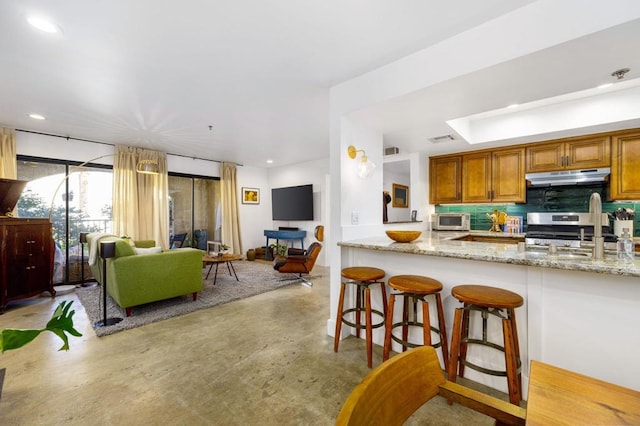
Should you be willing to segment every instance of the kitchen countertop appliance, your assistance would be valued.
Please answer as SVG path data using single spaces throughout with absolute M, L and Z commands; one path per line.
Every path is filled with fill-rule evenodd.
M 525 243 L 528 245 L 543 245 L 548 246 L 553 244 L 559 247 L 566 247 L 579 248 L 581 241 L 591 242 L 593 237 L 594 229 L 590 213 L 582 212 L 545 212 L 541 213 L 527 213 L 527 231 L 525 235 Z M 607 214 L 603 212 L 602 217 L 602 235 L 604 238 L 604 249 L 616 250 L 617 236 L 611 232 L 609 225 L 609 220 Z
M 457 213 L 451 212 L 449 213 L 436 213 L 431 215 L 431 222 L 432 230 L 443 231 L 466 231 L 470 230 L 470 213 Z

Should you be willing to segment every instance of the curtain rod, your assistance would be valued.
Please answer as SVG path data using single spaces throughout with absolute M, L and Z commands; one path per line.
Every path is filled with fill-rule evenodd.
M 17 131 L 22 132 L 53 137 L 57 137 L 69 140 L 73 140 L 92 143 L 106 145 L 115 147 L 117 145 L 110 143 L 97 141 L 66 136 L 28 130 L 22 129 L 14 129 Z M 199 160 L 220 163 L 224 162 L 220 160 L 215 160 L 179 154 L 169 153 L 165 154 L 178 157 L 189 158 L 195 160 Z M 242 164 L 232 163 L 240 167 L 244 166 Z

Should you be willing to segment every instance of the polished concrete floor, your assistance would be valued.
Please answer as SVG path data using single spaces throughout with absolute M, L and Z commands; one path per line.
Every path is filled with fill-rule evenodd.
M 353 388 L 368 372 L 364 340 L 349 337 L 341 342 L 339 352 L 334 354 L 332 338 L 326 334 L 326 322 L 329 315 L 328 269 L 316 266 L 313 289 L 295 284 L 278 290 L 150 325 L 100 338 L 96 337 L 82 307 L 73 292 L 56 298 L 42 297 L 10 305 L 6 313 L 0 317 L 0 328 L 41 328 L 61 300 L 74 300 L 76 327 L 84 336 L 71 339 L 69 352 L 59 352 L 60 340 L 50 333 L 44 334 L 27 347 L 0 355 L 0 368 L 7 368 L 0 403 L 0 425 L 130 425 L 135 424 L 204 425 L 332 425 L 343 402 Z M 421 408 L 406 424 L 445 425 L 493 424 L 494 420 L 457 405 L 449 406 L 438 396 Z M 381 348 L 375 347 L 374 365 L 381 362 Z

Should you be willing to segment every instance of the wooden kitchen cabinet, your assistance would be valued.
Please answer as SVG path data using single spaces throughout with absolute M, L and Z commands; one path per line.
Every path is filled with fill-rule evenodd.
M 52 225 L 48 219 L 2 218 L 0 222 L 0 313 L 4 312 L 9 301 L 35 296 L 47 290 L 53 298 L 56 294 L 52 283 L 53 261 L 54 249 L 52 235 Z
M 462 202 L 474 203 L 479 202 L 526 202 L 525 171 L 525 148 L 519 147 L 488 151 L 482 151 L 469 153 L 462 155 Z
M 461 189 L 462 175 L 462 171 L 461 167 L 462 161 L 462 157 L 457 154 L 452 156 L 434 157 L 430 158 L 430 165 L 429 196 L 431 204 L 454 203 L 458 203 L 462 201 Z
M 640 199 L 640 130 L 636 129 L 635 132 L 614 134 L 612 137 L 611 154 L 610 199 L 617 200 L 635 200 Z
M 611 140 L 609 135 L 592 135 L 587 137 L 581 136 L 582 137 L 564 139 L 552 142 L 528 145 L 526 149 L 526 172 L 542 172 L 591 168 L 608 167 L 611 165 L 610 149 Z
M 487 202 L 491 201 L 491 152 L 475 152 L 463 155 L 462 166 L 463 183 L 462 186 L 462 202 Z

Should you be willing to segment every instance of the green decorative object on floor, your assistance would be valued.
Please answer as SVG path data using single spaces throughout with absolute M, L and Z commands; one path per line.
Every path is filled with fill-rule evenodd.
M 274 258 L 276 254 L 277 255 L 282 256 L 286 256 L 287 251 L 289 246 L 280 244 L 272 243 L 274 244 L 270 244 L 269 248 L 273 250 L 272 251 L 274 254 Z
M 0 332 L 0 349 L 3 353 L 8 350 L 17 349 L 26 345 L 32 341 L 44 331 L 49 331 L 60 337 L 63 341 L 63 345 L 58 351 L 69 350 L 68 336 L 65 333 L 78 337 L 83 335 L 74 328 L 73 320 L 74 310 L 69 311 L 73 301 L 64 301 L 59 304 L 45 328 L 37 330 L 33 329 L 19 330 L 21 329 L 5 329 Z

